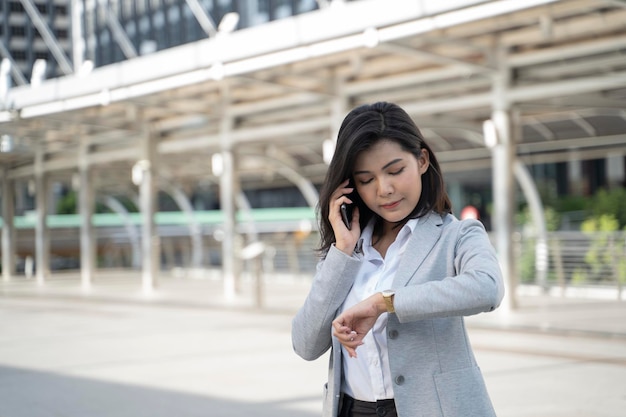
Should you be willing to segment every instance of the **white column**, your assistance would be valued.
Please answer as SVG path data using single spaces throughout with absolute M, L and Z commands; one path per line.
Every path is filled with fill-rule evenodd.
M 626 177 L 626 169 L 625 165 L 626 159 L 623 154 L 619 153 L 614 154 L 610 154 L 607 156 L 606 173 L 608 182 L 610 187 L 616 187 L 620 184 L 625 183 Z
M 139 203 L 141 214 L 142 236 L 142 288 L 144 293 L 149 294 L 156 288 L 158 280 L 158 274 L 160 267 L 160 243 L 156 228 L 155 215 L 157 202 L 156 167 L 156 141 L 152 138 L 148 126 L 144 127 L 145 132 L 141 140 L 140 148 L 141 160 L 139 160 L 133 169 L 139 172 Z
M 225 112 L 222 119 L 221 128 L 221 148 L 222 171 L 219 178 L 220 192 L 220 206 L 223 218 L 222 263 L 222 271 L 224 279 L 224 295 L 227 300 L 232 300 L 236 292 L 237 273 L 236 262 L 236 218 L 235 195 L 234 191 L 235 187 L 235 166 L 234 155 L 231 145 L 231 135 L 233 121 L 232 117 Z
M 82 22 L 83 13 L 84 13 L 81 0 L 71 0 L 71 23 L 73 63 L 74 72 L 76 73 L 80 71 L 84 61 L 84 55 L 85 43 L 83 39 Z
M 583 195 L 586 187 L 585 184 L 585 180 L 583 176 L 583 169 L 582 164 L 581 153 L 579 149 L 574 149 L 569 152 L 569 158 L 567 166 L 568 172 L 568 193 L 572 195 L 579 196 Z
M 35 166 L 35 189 L 36 211 L 35 243 L 36 279 L 37 283 L 42 285 L 50 273 L 50 241 L 49 230 L 47 226 L 48 196 L 48 189 L 49 183 L 43 170 L 43 164 L 44 152 L 41 148 L 36 151 Z
M 8 178 L 8 171 L 6 168 L 2 170 L 2 218 L 3 222 L 2 229 L 2 271 L 3 281 L 7 282 L 10 281 L 12 276 L 15 272 L 15 239 L 14 216 L 15 211 L 14 202 L 14 182 Z
M 497 139 L 491 148 L 492 154 L 493 187 L 494 209 L 492 225 L 495 236 L 495 244 L 505 281 L 506 294 L 502 304 L 503 309 L 516 309 L 516 300 L 515 293 L 517 280 L 512 240 L 513 232 L 514 181 L 513 168 L 515 160 L 515 146 L 511 123 L 511 105 L 507 97 L 507 93 L 510 86 L 510 70 L 506 64 L 506 51 L 502 48 L 498 48 L 497 64 L 499 69 L 493 78 L 493 98 L 492 119 Z
M 90 287 L 92 282 L 96 262 L 95 239 L 95 233 L 92 222 L 95 201 L 93 188 L 91 179 L 91 170 L 88 160 L 88 148 L 85 144 L 81 144 L 79 156 L 79 180 L 80 188 L 78 192 L 79 196 L 80 230 L 80 249 L 81 271 L 81 283 L 83 288 L 86 289 Z

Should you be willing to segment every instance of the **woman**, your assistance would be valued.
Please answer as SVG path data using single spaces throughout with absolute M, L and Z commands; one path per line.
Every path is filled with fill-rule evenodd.
M 463 316 L 494 310 L 503 298 L 503 282 L 495 252 L 481 223 L 475 220 L 459 221 L 453 216 L 437 160 L 414 123 L 404 110 L 391 102 L 359 106 L 347 115 L 339 131 L 336 150 L 320 195 L 319 209 L 322 259 L 318 265 L 309 295 L 293 320 L 292 337 L 295 352 L 306 360 L 314 360 L 331 348 L 329 376 L 324 402 L 324 416 L 478 417 L 495 415 L 466 333 Z M 342 222 L 341 204 L 352 206 L 352 218 L 346 223 Z

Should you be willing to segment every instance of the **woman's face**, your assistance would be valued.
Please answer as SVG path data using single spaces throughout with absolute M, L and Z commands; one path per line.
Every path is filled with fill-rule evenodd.
M 358 154 L 355 163 L 353 174 L 356 190 L 367 207 L 387 222 L 396 223 L 406 218 L 416 206 L 420 198 L 422 190 L 421 176 L 429 168 L 429 156 L 427 150 L 422 150 L 422 154 L 418 159 L 411 153 L 406 151 L 395 141 L 383 139 L 374 144 L 371 148 Z

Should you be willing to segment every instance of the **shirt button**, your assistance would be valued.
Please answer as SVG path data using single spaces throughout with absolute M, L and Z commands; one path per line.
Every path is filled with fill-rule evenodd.
M 405 381 L 405 380 L 404 376 L 400 375 L 395 378 L 395 383 L 398 385 L 402 385 Z
M 388 337 L 391 339 L 395 339 L 397 338 L 399 334 L 397 330 L 390 330 L 388 334 Z

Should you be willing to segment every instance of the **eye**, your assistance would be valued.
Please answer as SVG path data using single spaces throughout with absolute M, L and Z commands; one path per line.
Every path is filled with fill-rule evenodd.
M 359 180 L 359 184 L 364 185 L 368 184 L 372 182 L 372 181 L 371 177 L 370 179 L 363 180 Z
M 390 172 L 390 175 L 395 176 L 401 174 L 404 170 L 405 168 L 403 167 L 398 170 L 393 172 Z

